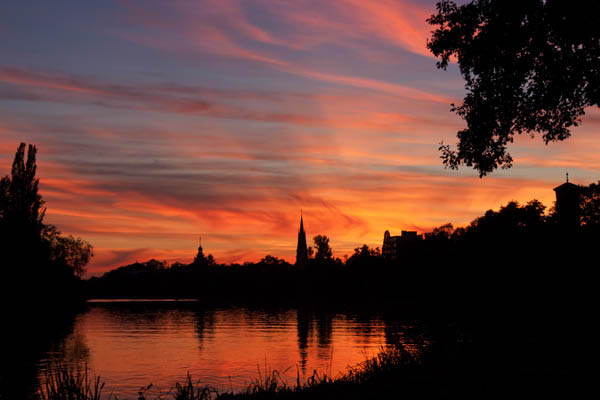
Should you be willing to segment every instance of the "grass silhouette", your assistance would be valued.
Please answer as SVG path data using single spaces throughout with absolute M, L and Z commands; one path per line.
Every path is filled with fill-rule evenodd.
M 238 392 L 229 391 L 222 392 L 193 380 L 189 372 L 184 383 L 177 382 L 168 395 L 174 400 L 216 400 L 239 399 L 258 399 L 335 398 L 360 398 L 366 393 L 387 393 L 391 390 L 398 391 L 402 390 L 400 383 L 408 377 L 413 375 L 420 365 L 402 346 L 390 346 L 381 350 L 377 355 L 349 368 L 346 373 L 336 378 L 315 371 L 305 382 L 301 382 L 299 372 L 295 384 L 289 385 L 277 370 L 268 371 L 264 373 L 259 370 L 258 378 L 243 390 Z M 45 373 L 45 382 L 38 387 L 37 396 L 38 400 L 119 400 L 118 396 L 111 394 L 103 396 L 105 382 L 98 376 L 89 379 L 87 367 L 78 367 L 74 368 L 58 363 Z M 148 393 L 152 387 L 151 384 L 139 390 L 137 400 L 151 400 Z M 160 394 L 153 399 L 163 399 Z

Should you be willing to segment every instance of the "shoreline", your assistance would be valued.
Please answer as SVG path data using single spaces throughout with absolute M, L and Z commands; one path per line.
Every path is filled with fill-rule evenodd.
M 386 346 L 376 355 L 353 366 L 348 366 L 346 372 L 335 378 L 315 371 L 304 382 L 300 381 L 299 374 L 295 383 L 290 385 L 281 376 L 277 370 L 258 372 L 258 377 L 244 389 L 237 391 L 221 391 L 196 381 L 188 374 L 185 382 L 176 382 L 169 391 L 159 390 L 157 394 L 154 387 L 151 383 L 141 387 L 137 400 L 157 400 L 169 395 L 178 400 L 239 399 L 319 398 L 358 398 L 368 393 L 379 392 L 389 394 L 392 387 L 399 389 L 398 394 L 407 389 L 407 385 L 396 385 L 399 379 L 405 383 L 414 380 L 410 385 L 418 385 L 421 392 L 425 369 L 420 362 L 400 346 Z M 84 396 L 79 398 L 86 400 L 134 400 L 103 392 L 105 381 L 99 376 L 89 377 L 87 370 L 69 368 L 63 365 L 58 364 L 53 367 L 53 374 L 46 372 L 46 383 L 38 388 L 35 398 L 41 400 L 56 400 L 75 395 Z

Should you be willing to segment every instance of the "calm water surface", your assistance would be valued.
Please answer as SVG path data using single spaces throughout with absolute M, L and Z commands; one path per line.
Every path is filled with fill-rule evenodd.
M 276 311 L 244 308 L 206 308 L 197 302 L 187 301 L 94 301 L 89 303 L 86 311 L 76 317 L 72 330 L 39 361 L 40 380 L 54 360 L 73 365 L 87 365 L 91 372 L 100 376 L 106 381 L 105 392 L 117 394 L 121 398 L 134 398 L 140 387 L 153 383 L 151 394 L 166 393 L 177 381 L 182 382 L 189 371 L 193 379 L 222 390 L 240 390 L 266 371 L 277 369 L 290 384 L 294 383 L 298 373 L 303 380 L 316 371 L 334 376 L 343 373 L 349 365 L 354 365 L 377 353 L 387 343 L 400 340 L 412 351 L 416 353 L 427 344 L 410 323 L 387 323 L 378 315 L 323 312 L 311 310 L 289 309 Z

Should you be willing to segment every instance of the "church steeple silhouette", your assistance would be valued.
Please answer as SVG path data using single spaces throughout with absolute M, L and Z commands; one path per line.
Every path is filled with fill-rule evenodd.
M 296 259 L 296 266 L 306 266 L 308 262 L 308 253 L 307 248 L 306 237 L 303 225 L 303 221 L 302 212 L 301 213 L 301 217 L 300 226 L 298 234 L 297 250 Z

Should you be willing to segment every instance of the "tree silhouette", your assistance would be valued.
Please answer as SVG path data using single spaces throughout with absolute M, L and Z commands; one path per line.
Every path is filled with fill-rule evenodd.
M 440 148 L 444 165 L 454 169 L 462 164 L 475 168 L 482 177 L 499 167 L 508 168 L 512 165 L 512 158 L 506 150 L 515 133 L 542 134 L 543 142 L 561 141 L 569 137 L 571 128 L 579 123 L 586 107 L 600 104 L 600 25 L 596 22 L 600 9 L 600 2 L 578 2 L 576 7 L 572 2 L 560 1 L 523 0 L 516 6 L 511 2 L 496 0 L 475 0 L 459 7 L 453 1 L 443 0 L 437 3 L 437 13 L 426 21 L 437 27 L 427 44 L 432 53 L 441 60 L 437 62 L 438 68 L 445 69 L 451 60 L 456 59 L 466 83 L 467 93 L 462 104 L 457 106 L 453 104 L 451 109 L 466 121 L 468 127 L 458 132 L 458 147 L 456 151 L 441 143 Z
M 360 247 L 358 247 L 354 249 L 354 254 L 350 257 L 367 257 L 365 258 L 372 257 L 377 257 L 381 256 L 381 251 L 379 247 L 373 248 L 369 248 L 367 244 L 364 244 Z
M 0 222 L 3 222 L 8 209 L 9 203 L 9 199 L 10 177 L 6 176 L 0 179 Z
M 85 267 L 88 263 L 93 255 L 93 246 L 80 238 L 76 238 L 72 236 L 61 236 L 60 232 L 53 225 L 49 225 L 44 228 L 43 238 L 50 253 L 50 258 L 55 264 L 68 267 L 77 277 L 82 277 L 86 271 Z
M 282 266 L 287 264 L 287 262 L 283 259 L 277 257 L 275 256 L 267 255 L 258 262 L 267 265 Z
M 352 268 L 372 268 L 379 265 L 383 261 L 381 251 L 379 247 L 373 248 L 369 248 L 367 244 L 363 244 L 363 245 L 354 249 L 354 253 L 346 260 L 346 265 Z
M 427 251 L 434 252 L 438 252 L 441 254 L 446 254 L 450 251 L 452 246 L 460 237 L 464 230 L 460 228 L 454 230 L 454 227 L 450 222 L 441 226 L 435 228 L 430 232 L 424 234 L 425 244 Z
M 581 186 L 580 204 L 581 210 L 580 209 L 581 223 L 584 226 L 600 226 L 600 181 L 597 183 L 593 183 L 587 186 Z
M 37 168 L 36 161 L 37 147 L 21 143 L 18 148 L 13 161 L 10 176 L 3 177 L 0 181 L 0 248 L 2 256 L 11 269 L 11 273 L 23 275 L 28 274 L 34 268 L 45 276 L 52 272 L 57 272 L 62 269 L 66 269 L 69 273 L 79 277 L 85 273 L 85 266 L 93 255 L 92 246 L 88 243 L 79 238 L 61 236 L 59 231 L 52 225 L 45 225 L 43 221 L 46 210 L 42 197 L 39 192 L 39 181 L 36 177 Z M 47 266 L 54 266 L 53 271 L 39 269 Z M 23 265 L 30 268 L 18 268 Z
M 511 201 L 497 211 L 489 210 L 482 216 L 475 219 L 466 229 L 461 238 L 463 240 L 485 243 L 493 246 L 499 243 L 519 242 L 521 238 L 531 236 L 541 231 L 544 227 L 546 221 L 546 217 L 544 212 L 546 207 L 542 203 L 537 200 L 532 200 L 523 206 L 515 201 Z
M 37 147 L 29 145 L 26 159 L 25 155 L 26 143 L 21 143 L 18 148 L 13 161 L 10 177 L 6 176 L 0 181 L 0 230 L 2 237 L 2 243 L 5 248 L 3 254 L 9 256 L 9 262 L 14 262 L 17 257 L 30 262 L 36 261 L 41 255 L 43 220 L 45 212 L 44 203 L 41 196 L 38 192 L 39 180 L 35 177 L 37 168 L 36 163 Z
M 331 260 L 332 256 L 332 250 L 329 244 L 329 238 L 324 235 L 317 235 L 313 237 L 313 240 L 316 248 L 315 259 L 322 261 L 327 260 Z

